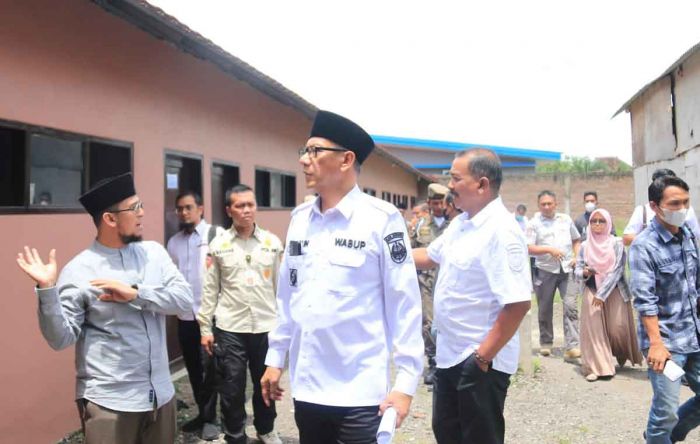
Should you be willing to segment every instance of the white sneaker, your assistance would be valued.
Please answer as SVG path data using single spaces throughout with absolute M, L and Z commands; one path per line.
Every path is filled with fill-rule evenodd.
M 264 444 L 283 444 L 281 439 L 279 437 L 278 433 L 274 430 L 266 434 L 259 434 L 257 435 L 259 440 Z

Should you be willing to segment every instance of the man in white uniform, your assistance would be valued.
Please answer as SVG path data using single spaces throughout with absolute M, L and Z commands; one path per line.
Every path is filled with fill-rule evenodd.
M 389 405 L 397 411 L 397 427 L 406 416 L 422 372 L 423 362 L 423 342 L 421 336 L 421 303 L 417 280 L 404 220 L 393 205 L 363 193 L 357 185 L 360 165 L 375 147 L 372 139 L 362 128 L 345 118 L 327 111 L 318 111 L 309 139 L 299 153 L 307 185 L 318 193 L 316 200 L 301 205 L 293 211 L 278 286 L 278 305 L 279 325 L 269 334 L 269 348 L 266 360 L 267 369 L 262 379 L 263 395 L 267 402 L 281 399 L 280 378 L 288 352 L 292 394 L 295 407 L 295 417 L 302 444 L 343 442 L 376 443 L 376 434 L 382 414 Z M 390 386 L 390 362 L 392 355 L 396 375 L 394 384 Z
M 437 326 L 437 369 L 433 399 L 433 429 L 438 443 L 477 443 L 482 444 L 503 443 L 505 427 L 503 411 L 510 376 L 517 371 L 519 351 L 518 327 L 530 307 L 531 285 L 527 245 L 524 234 L 511 214 L 502 203 L 499 193 L 502 177 L 501 164 L 496 154 L 489 150 L 476 148 L 459 153 L 451 166 L 449 187 L 457 207 L 464 211 L 451 222 L 446 231 L 427 248 L 414 250 L 415 264 L 420 268 L 440 267 L 435 293 L 435 322 Z

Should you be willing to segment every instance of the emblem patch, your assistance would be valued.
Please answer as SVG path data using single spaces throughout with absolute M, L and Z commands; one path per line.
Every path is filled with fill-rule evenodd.
M 289 282 L 291 287 L 296 287 L 297 285 L 298 276 L 297 269 L 291 268 L 290 267 Z
M 406 246 L 404 242 L 404 237 L 402 232 L 396 232 L 388 235 L 384 239 L 388 246 L 392 260 L 396 263 L 399 264 L 404 262 L 407 256 L 407 250 Z

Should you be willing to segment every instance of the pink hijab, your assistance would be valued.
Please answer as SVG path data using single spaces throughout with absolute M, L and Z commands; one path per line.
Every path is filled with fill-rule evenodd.
M 588 234 L 584 254 L 584 260 L 587 266 L 595 270 L 595 280 L 597 288 L 600 288 L 607 275 L 613 270 L 616 258 L 614 249 L 615 245 L 615 237 L 610 234 L 612 224 L 610 215 L 608 211 L 603 209 L 596 209 L 591 214 L 589 219 Z M 589 221 L 597 215 L 602 216 L 606 222 L 602 233 L 598 234 L 592 232 Z

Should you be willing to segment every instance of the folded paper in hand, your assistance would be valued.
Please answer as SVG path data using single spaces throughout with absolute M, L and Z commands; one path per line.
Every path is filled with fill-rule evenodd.
M 674 381 L 678 380 L 682 376 L 685 374 L 684 370 L 673 361 L 669 359 L 667 360 L 664 368 L 663 373 L 669 380 Z
M 389 444 L 392 442 L 395 430 L 397 415 L 396 410 L 392 407 L 388 407 L 384 412 L 377 433 L 377 444 Z

